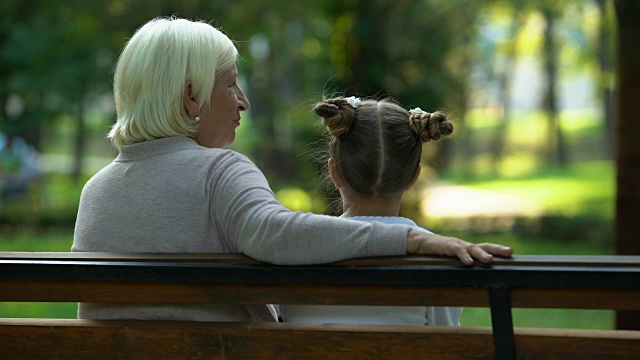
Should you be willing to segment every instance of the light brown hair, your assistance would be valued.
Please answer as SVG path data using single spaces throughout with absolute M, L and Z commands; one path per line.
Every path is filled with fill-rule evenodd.
M 391 100 L 362 100 L 355 109 L 343 96 L 321 101 L 315 105 L 315 111 L 321 118 L 329 133 L 329 157 L 333 159 L 338 177 L 343 184 L 358 193 L 368 196 L 388 195 L 403 191 L 407 188 L 414 176 L 420 163 L 423 142 L 442 139 L 452 133 L 453 127 L 443 112 L 412 114 Z

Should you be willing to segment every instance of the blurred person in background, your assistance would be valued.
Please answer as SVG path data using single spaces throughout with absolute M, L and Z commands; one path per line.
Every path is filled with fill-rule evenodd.
M 22 137 L 12 134 L 7 135 L 0 133 L 0 189 L 1 199 L 5 201 L 18 198 L 26 193 L 29 185 L 40 180 L 42 176 L 42 171 L 40 159 L 40 155 L 36 149 L 25 141 Z

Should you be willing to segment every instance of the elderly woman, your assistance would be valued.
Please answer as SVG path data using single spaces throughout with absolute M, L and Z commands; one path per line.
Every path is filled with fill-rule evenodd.
M 237 50 L 229 38 L 209 24 L 176 18 L 157 18 L 142 26 L 127 43 L 119 58 L 115 71 L 114 90 L 118 119 L 108 135 L 119 151 L 117 158 L 88 181 L 82 192 L 75 229 L 72 251 L 199 253 L 242 253 L 259 260 L 276 264 L 313 264 L 333 262 L 349 258 L 409 254 L 435 254 L 457 256 L 464 264 L 473 264 L 474 258 L 482 262 L 491 262 L 494 255 L 511 257 L 512 249 L 494 244 L 472 244 L 458 239 L 415 231 L 404 225 L 370 224 L 333 217 L 289 211 L 277 201 L 261 171 L 246 156 L 222 148 L 234 142 L 242 113 L 251 106 L 237 81 Z M 276 321 L 273 308 L 266 306 L 224 305 L 160 305 L 80 303 L 79 318 L 104 319 L 170 319 L 211 321 Z

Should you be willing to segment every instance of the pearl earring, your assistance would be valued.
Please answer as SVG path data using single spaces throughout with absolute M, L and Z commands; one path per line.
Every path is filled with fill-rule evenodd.
M 194 123 L 195 121 L 196 123 L 200 121 L 201 119 L 202 118 L 198 115 L 196 115 L 194 119 Z

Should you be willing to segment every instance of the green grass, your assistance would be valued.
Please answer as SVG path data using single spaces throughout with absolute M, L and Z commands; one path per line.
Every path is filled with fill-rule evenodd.
M 4 236 L 0 242 L 0 251 L 31 252 L 70 252 L 73 240 L 73 229 L 68 228 L 52 229 L 41 231 L 35 231 L 28 228 L 21 227 L 17 228 L 8 228 L 0 229 Z
M 70 251 L 73 239 L 73 229 L 52 229 L 47 231 L 37 232 L 26 228 L 2 229 L 3 237 L 0 243 L 0 251 L 17 252 L 66 252 Z M 12 302 L 0 302 L 0 317 L 7 318 L 41 318 L 45 317 L 60 318 L 76 318 L 77 307 L 77 303 L 34 303 Z
M 615 312 L 612 310 L 589 310 L 567 309 L 525 309 L 517 308 L 512 310 L 514 327 L 553 328 L 596 329 L 609 330 L 614 329 Z M 463 310 L 461 318 L 461 326 L 491 326 L 491 316 L 489 308 L 474 308 L 468 307 Z
M 77 303 L 46 303 L 24 302 L 2 302 L 0 305 L 0 318 L 48 318 L 73 319 L 77 317 Z
M 502 178 L 485 178 L 470 182 L 465 182 L 459 179 L 457 180 L 460 184 L 474 189 L 494 192 L 518 197 L 536 206 L 543 213 L 553 213 L 571 216 L 588 213 L 612 219 L 614 215 L 615 197 L 615 170 L 613 162 L 606 161 L 573 164 L 565 169 L 546 169 L 524 177 Z

